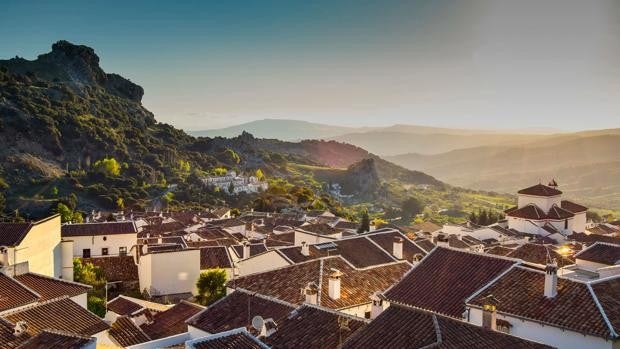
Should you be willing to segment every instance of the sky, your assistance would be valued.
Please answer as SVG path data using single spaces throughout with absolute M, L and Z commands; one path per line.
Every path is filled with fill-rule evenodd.
M 49 51 L 52 43 L 61 39 L 94 47 L 106 72 L 116 72 L 145 88 L 144 104 L 161 121 L 189 130 L 213 129 L 265 118 L 295 119 L 347 126 L 379 126 L 397 124 L 415 124 L 448 127 L 575 130 L 620 127 L 620 0 L 519 0 L 337 1 L 333 0 L 161 1 L 61 1 L 3 0 L 0 12 L 0 59 L 18 56 L 30 59 Z

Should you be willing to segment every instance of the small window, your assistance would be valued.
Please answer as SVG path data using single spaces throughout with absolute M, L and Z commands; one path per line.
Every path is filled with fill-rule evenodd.
M 365 312 L 364 317 L 364 318 L 369 319 L 371 318 L 371 313 L 372 312 L 369 311 Z
M 102 255 L 108 255 L 108 248 L 102 248 Z
M 127 247 L 119 247 L 119 255 L 123 256 L 127 255 Z
M 103 241 L 107 241 L 107 237 L 105 236 L 103 236 Z
M 568 219 L 565 219 L 564 229 L 568 229 Z
M 91 253 L 90 249 L 83 249 L 83 258 L 90 258 L 91 254 Z

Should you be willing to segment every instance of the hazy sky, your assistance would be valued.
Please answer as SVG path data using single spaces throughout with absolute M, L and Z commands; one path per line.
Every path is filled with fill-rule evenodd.
M 222 127 L 262 118 L 289 118 L 343 125 L 385 125 L 399 123 L 465 127 L 589 129 L 620 126 L 620 0 L 393 1 L 265 1 L 83 1 L 46 1 L 4 0 L 0 6 L 0 58 L 19 56 L 31 59 L 50 50 L 51 43 L 61 39 L 94 47 L 106 71 L 121 74 L 145 88 L 144 104 L 162 121 L 190 130 Z

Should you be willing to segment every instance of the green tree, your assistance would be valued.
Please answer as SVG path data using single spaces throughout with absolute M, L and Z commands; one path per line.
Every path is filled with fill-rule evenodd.
M 190 172 L 191 168 L 189 161 L 181 160 L 178 161 L 178 166 L 179 170 L 183 172 L 188 173 Z
M 52 187 L 50 191 L 51 195 L 55 197 L 58 196 L 59 191 L 58 190 L 57 186 L 53 186 L 55 187 Z
M 121 167 L 117 160 L 113 158 L 105 158 L 95 162 L 93 166 L 96 171 L 110 177 L 115 177 L 120 175 L 120 171 Z
M 357 231 L 359 235 L 360 234 L 370 231 L 370 220 L 369 215 L 367 210 L 364 210 L 361 214 L 360 226 L 359 226 Z
M 74 223 L 83 223 L 84 221 L 84 219 L 82 213 L 75 211 L 74 211 L 72 215 L 72 217 L 71 221 Z
M 197 299 L 200 304 L 207 305 L 211 304 L 221 298 L 225 296 L 226 290 L 225 284 L 227 279 L 225 270 L 218 268 L 216 269 L 212 269 L 201 273 L 196 285 L 198 292 Z
M 58 214 L 59 213 L 60 214 L 62 223 L 63 222 L 71 222 L 73 217 L 73 211 L 66 205 L 62 203 L 58 203 L 56 209 Z
M 423 211 L 424 207 L 424 206 L 417 198 L 413 197 L 409 197 L 402 203 L 401 207 L 403 218 L 407 219 L 408 220 L 412 218 Z
M 84 264 L 78 257 L 73 260 L 74 277 L 74 281 L 92 286 L 92 290 L 88 292 L 87 303 L 87 309 L 101 317 L 105 316 L 106 288 L 107 281 L 103 270 L 89 262 Z
M 117 208 L 122 210 L 125 207 L 123 198 L 121 198 L 119 197 L 116 201 Z
M 258 179 L 262 181 L 265 177 L 263 171 L 261 169 L 257 169 L 255 173 L 255 175 Z

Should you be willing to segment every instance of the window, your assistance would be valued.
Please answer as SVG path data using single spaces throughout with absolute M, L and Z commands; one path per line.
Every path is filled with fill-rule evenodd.
M 83 258 L 90 258 L 91 255 L 90 250 L 91 249 L 83 249 Z
M 123 256 L 127 255 L 127 247 L 119 247 L 119 255 Z
M 564 229 L 568 229 L 568 219 L 565 219 Z
M 370 311 L 366 311 L 364 315 L 364 318 L 369 319 L 371 318 L 371 313 Z
M 106 255 L 108 255 L 108 248 L 102 248 L 101 252 L 102 252 L 101 254 L 105 256 Z

